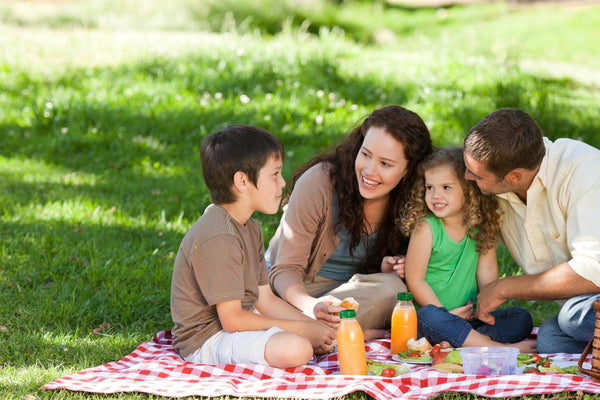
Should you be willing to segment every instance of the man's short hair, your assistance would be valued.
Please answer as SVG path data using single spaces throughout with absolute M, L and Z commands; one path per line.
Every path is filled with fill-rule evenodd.
M 489 171 L 495 174 L 499 179 L 503 179 L 512 169 L 521 168 L 532 170 L 539 166 L 545 154 L 545 148 L 542 131 L 534 119 L 525 112 L 512 108 L 504 108 L 495 111 L 488 115 L 470 130 L 464 140 L 464 150 L 466 154 L 480 162 L 484 163 Z
M 271 157 L 283 160 L 284 150 L 281 141 L 271 133 L 264 129 L 258 127 L 245 125 L 231 125 L 211 134 L 204 139 L 202 143 L 200 155 L 204 180 L 210 192 L 211 201 L 216 204 L 229 204 L 236 201 L 236 197 L 232 189 L 234 175 L 238 171 L 246 173 L 251 183 L 256 186 L 259 172 Z

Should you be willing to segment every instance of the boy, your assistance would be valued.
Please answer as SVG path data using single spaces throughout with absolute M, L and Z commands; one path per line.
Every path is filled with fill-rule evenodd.
M 179 248 L 174 265 L 171 293 L 171 312 L 174 323 L 175 347 L 186 361 L 214 364 L 254 363 L 281 368 L 295 367 L 306 364 L 315 352 L 327 352 L 332 348 L 336 333 L 333 329 L 304 315 L 287 303 L 274 295 L 269 286 L 264 255 L 264 243 L 259 224 L 251 218 L 254 211 L 273 214 L 278 211 L 285 182 L 282 177 L 283 146 L 276 137 L 264 129 L 242 125 L 234 125 L 212 134 L 203 141 L 201 149 L 202 173 L 211 196 L 212 203 L 186 234 Z

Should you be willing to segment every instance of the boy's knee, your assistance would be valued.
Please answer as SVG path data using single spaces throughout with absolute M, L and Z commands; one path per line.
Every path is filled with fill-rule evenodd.
M 307 364 L 313 356 L 313 349 L 311 343 L 305 337 L 289 332 L 280 332 L 272 336 L 267 342 L 265 348 L 265 359 L 270 366 L 278 368 L 286 368 L 295 367 Z

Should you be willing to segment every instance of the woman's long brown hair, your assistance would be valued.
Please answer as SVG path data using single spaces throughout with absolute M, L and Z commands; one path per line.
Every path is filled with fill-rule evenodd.
M 360 194 L 355 171 L 355 160 L 369 128 L 376 127 L 383 129 L 404 146 L 404 156 L 407 161 L 407 170 L 405 176 L 391 192 L 384 219 L 378 231 L 375 246 L 369 246 L 369 251 L 359 270 L 360 273 L 368 273 L 379 272 L 382 258 L 389 255 L 405 254 L 408 240 L 396 226 L 395 222 L 412 186 L 416 180 L 418 164 L 433 150 L 429 131 L 422 119 L 416 113 L 396 105 L 381 108 L 374 111 L 358 126 L 351 131 L 345 140 L 332 151 L 315 157 L 294 173 L 284 203 L 286 204 L 298 178 L 311 167 L 322 162 L 331 164 L 330 178 L 334 184 L 334 189 L 338 200 L 339 210 L 337 218 L 336 231 L 343 225 L 350 235 L 350 253 L 359 245 L 361 236 L 366 233 L 364 219 L 363 198 Z

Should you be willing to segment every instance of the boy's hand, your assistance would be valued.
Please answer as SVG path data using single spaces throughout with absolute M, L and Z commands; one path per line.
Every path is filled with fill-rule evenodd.
M 406 257 L 403 255 L 398 256 L 387 256 L 382 259 L 381 268 L 381 272 L 392 273 L 396 273 L 403 280 L 405 276 L 405 261 Z
M 319 321 L 298 321 L 301 325 L 299 333 L 308 339 L 313 347 L 315 354 L 325 354 L 330 352 L 335 343 L 337 330 Z
M 472 321 L 476 319 L 473 304 L 470 299 L 464 306 L 460 307 L 454 309 L 449 311 L 452 314 L 460 317 L 466 320 L 467 321 Z

